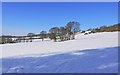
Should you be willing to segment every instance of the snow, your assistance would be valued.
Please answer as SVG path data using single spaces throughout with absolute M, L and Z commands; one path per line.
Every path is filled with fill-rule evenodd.
M 51 41 L 48 39 L 46 39 L 46 40 L 42 42 L 41 40 L 34 40 L 34 42 L 24 43 L 8 44 L 6 44 L 0 45 L 0 48 L 2 48 L 2 56 L 0 58 L 16 57 L 21 56 L 21 57 L 24 56 L 30 56 L 51 54 L 56 54 L 70 52 L 80 50 L 93 49 L 104 48 L 109 47 L 113 47 L 118 46 L 118 32 L 104 32 L 102 33 L 97 33 L 86 35 L 80 34 L 76 35 L 76 39 L 74 40 L 67 41 L 61 42 L 55 42 Z
M 118 73 L 118 46 L 116 47 L 112 47 L 100 49 L 92 49 L 76 51 L 65 53 L 53 55 L 41 57 L 31 57 L 15 58 L 4 58 L 2 61 L 3 73 Z M 103 56 L 105 57 L 100 57 Z M 120 46 L 119 47 L 120 49 Z
M 118 32 L 105 32 L 101 33 L 97 33 L 86 35 L 80 34 L 76 35 L 76 39 L 74 40 L 67 41 L 61 42 L 55 42 L 48 40 L 50 39 L 44 39 L 46 40 L 42 42 L 41 40 L 34 40 L 34 42 L 25 43 L 7 44 L 0 45 L 0 48 L 2 48 L 2 56 L 0 60 L 2 63 L 2 72 L 5 73 L 118 73 L 118 46 L 120 49 L 120 47 L 118 44 Z
M 84 53 L 80 52 L 82 53 L 75 52 L 70 54 L 73 55 L 81 55 L 86 54 Z

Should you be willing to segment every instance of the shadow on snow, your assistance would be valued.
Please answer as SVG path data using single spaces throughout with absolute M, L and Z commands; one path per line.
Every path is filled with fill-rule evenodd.
M 85 50 L 81 51 L 72 52 L 61 54 L 52 55 L 48 56 L 38 57 L 32 57 L 16 58 L 6 58 L 2 59 L 2 69 L 3 73 L 117 73 L 118 71 L 118 47 L 114 47 L 110 48 L 94 49 Z M 120 49 L 120 46 L 119 47 Z

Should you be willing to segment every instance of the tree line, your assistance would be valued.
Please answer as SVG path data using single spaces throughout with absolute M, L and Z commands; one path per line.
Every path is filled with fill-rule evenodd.
M 71 21 L 73 22 L 69 22 L 65 25 L 67 26 L 57 27 L 53 27 L 49 29 L 49 32 L 45 31 L 41 31 L 39 34 L 29 33 L 28 32 L 27 36 L 14 36 L 4 35 L 0 36 L 0 44 L 7 43 L 15 43 L 23 41 L 26 42 L 32 42 L 33 39 L 42 39 L 43 42 L 45 38 L 51 38 L 49 39 L 56 41 L 54 42 L 59 41 L 63 41 L 75 39 L 75 36 L 77 32 L 80 32 L 80 26 L 79 22 Z M 110 26 L 103 26 L 91 29 L 88 29 L 84 31 L 81 31 L 81 33 L 84 33 L 86 35 L 85 31 L 86 33 L 86 31 L 90 31 L 90 32 L 86 34 L 101 32 L 109 32 L 120 31 L 120 22 L 119 24 L 115 24 Z M 35 37 L 36 36 L 38 37 Z
M 85 31 L 92 31 L 91 32 L 91 33 L 104 32 L 109 32 L 120 31 L 120 22 L 119 24 L 115 24 L 110 26 L 104 26 L 106 25 L 103 26 L 91 29 L 91 28 Z M 84 31 L 82 31 L 82 33 L 86 32 Z
M 75 34 L 80 31 L 80 23 L 79 22 L 71 21 L 73 22 L 68 22 L 66 26 L 62 27 L 64 26 L 60 27 L 54 27 L 50 28 L 48 34 L 47 31 L 41 31 L 40 33 L 40 37 L 42 40 L 42 41 L 46 38 L 50 38 L 50 39 L 55 41 L 53 42 L 56 42 L 58 38 L 60 41 L 72 40 L 75 39 Z M 32 37 L 36 34 L 32 33 L 28 33 L 27 36 L 30 36 L 31 41 L 29 42 L 32 42 Z

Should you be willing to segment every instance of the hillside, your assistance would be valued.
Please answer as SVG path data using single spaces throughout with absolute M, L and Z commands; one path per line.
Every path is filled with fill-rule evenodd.
M 5 73 L 118 73 L 118 47 L 120 48 L 118 45 L 118 32 L 105 32 L 103 33 L 98 33 L 86 35 L 82 34 L 79 34 L 77 35 L 75 40 L 73 40 L 62 42 L 55 42 L 45 39 L 47 40 L 43 42 L 39 40 L 34 40 L 34 42 L 28 43 L 9 44 L 5 44 L 0 47 L 3 47 L 2 69 L 2 72 Z
M 43 54 L 47 55 L 45 54 L 56 54 L 68 52 L 81 50 L 90 49 L 104 48 L 109 47 L 113 47 L 118 46 L 118 32 L 105 32 L 101 33 L 97 33 L 86 35 L 80 34 L 76 35 L 76 39 L 74 40 L 67 41 L 61 42 L 54 42 L 47 39 L 46 40 L 42 42 L 41 40 L 36 40 L 35 42 L 23 43 L 7 44 L 0 45 L 0 48 L 2 48 L 2 57 L 4 58 L 18 56 L 23 56 L 21 57 L 26 56 L 43 55 Z
M 115 25 L 107 26 L 102 26 L 98 28 L 92 29 L 88 29 L 92 31 L 92 33 L 101 32 L 111 32 L 120 31 L 120 24 L 113 24 Z

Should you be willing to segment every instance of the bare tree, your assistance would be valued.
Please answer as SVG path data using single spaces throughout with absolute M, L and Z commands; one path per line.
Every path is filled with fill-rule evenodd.
M 45 31 L 41 31 L 40 33 L 40 37 L 42 40 L 43 42 L 44 38 L 46 38 L 46 36 L 47 32 Z
M 80 24 L 77 22 L 73 22 L 75 21 L 71 22 L 70 21 L 67 25 L 67 29 L 66 27 L 67 31 L 68 35 L 69 35 L 69 39 L 70 39 L 70 35 L 72 35 L 72 39 L 75 39 L 75 33 L 79 32 L 80 30 Z
M 58 27 L 54 27 L 49 30 L 50 34 L 49 35 L 52 40 L 53 38 L 56 43 L 57 37 L 60 33 L 60 31 Z
M 61 41 L 64 41 L 65 39 L 66 32 L 66 28 L 64 27 L 60 27 L 60 37 Z
M 71 32 L 71 30 L 72 26 L 68 25 L 66 27 L 66 34 L 67 40 L 70 40 Z
M 30 42 L 32 42 L 33 36 L 36 34 L 32 33 L 28 33 L 27 36 L 31 38 L 29 38 L 30 40 Z

